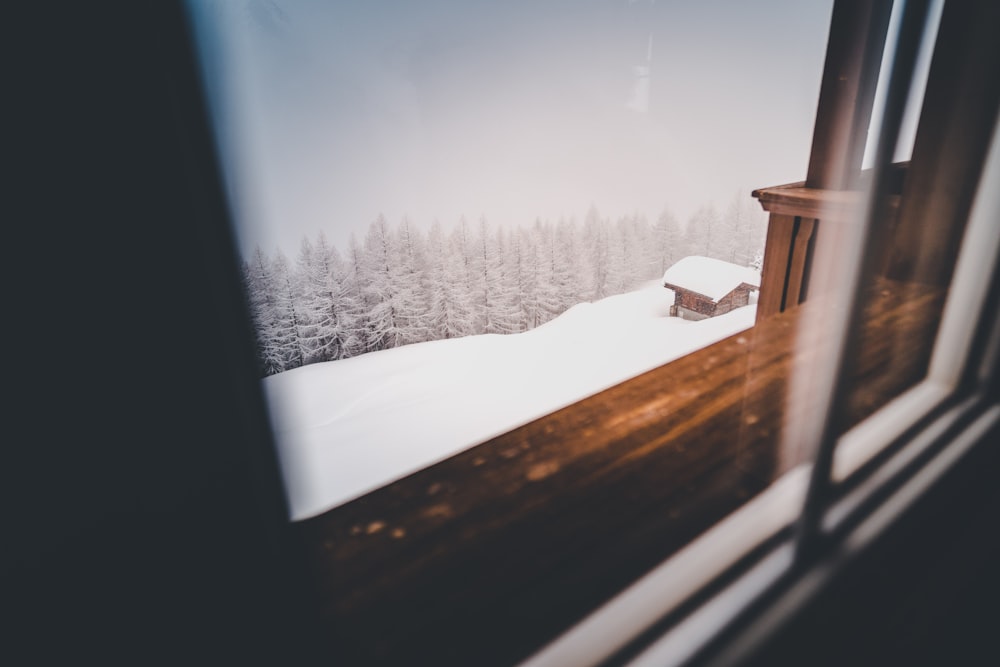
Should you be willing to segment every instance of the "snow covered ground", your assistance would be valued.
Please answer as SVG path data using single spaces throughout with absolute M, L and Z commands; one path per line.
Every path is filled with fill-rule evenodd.
M 309 365 L 268 377 L 263 382 L 272 413 L 292 516 L 296 520 L 310 517 L 506 431 L 753 325 L 755 304 L 715 318 L 693 322 L 667 316 L 674 294 L 656 281 L 636 291 L 573 307 L 556 319 L 529 332 L 509 336 L 485 335 L 416 344 L 338 361 Z

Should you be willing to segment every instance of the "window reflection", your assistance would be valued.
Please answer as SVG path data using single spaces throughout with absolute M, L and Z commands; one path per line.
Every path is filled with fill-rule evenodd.
M 761 13 L 741 2 L 681 8 L 658 3 L 343 3 L 190 1 L 239 238 L 262 375 L 273 413 L 295 519 L 309 516 L 488 438 L 751 326 L 757 291 L 748 289 L 732 312 L 701 322 L 669 317 L 675 298 L 660 278 L 685 257 L 705 257 L 760 271 L 764 256 L 765 216 L 749 195 L 752 186 L 797 177 L 806 159 L 829 4 L 776 3 L 785 20 L 812 28 L 790 32 L 779 45 L 761 37 L 771 28 Z M 759 97 L 754 82 L 760 70 L 799 83 Z
M 741 56 L 734 59 L 712 42 L 710 53 L 656 21 L 652 2 L 612 10 L 505 9 L 485 20 L 478 9 L 415 17 L 404 30 L 367 17 L 342 15 L 335 31 L 318 19 L 308 28 L 357 46 L 363 33 L 380 47 L 367 57 L 318 67 L 334 81 L 352 81 L 361 111 L 330 97 L 315 118 L 344 114 L 351 132 L 329 131 L 313 141 L 323 157 L 336 145 L 358 164 L 314 170 L 320 159 L 304 160 L 297 186 L 346 203 L 354 189 L 378 193 L 358 215 L 331 205 L 318 207 L 336 221 L 296 234 L 291 252 L 277 242 L 248 244 L 247 281 L 271 279 L 280 291 L 269 298 L 290 315 L 297 356 L 279 357 L 265 384 L 275 410 L 291 494 L 323 604 L 324 636 L 339 659 L 395 665 L 417 655 L 439 664 L 511 664 L 530 654 L 672 556 L 688 554 L 733 519 L 753 516 L 700 564 L 715 576 L 799 518 L 811 453 L 794 430 L 823 412 L 814 372 L 835 343 L 826 330 L 844 316 L 837 263 L 859 257 L 845 250 L 867 191 L 860 159 L 868 118 L 834 102 L 820 102 L 811 156 L 786 176 L 756 172 L 749 184 L 789 183 L 753 193 L 770 216 L 757 307 L 691 323 L 670 317 L 670 305 L 703 316 L 699 299 L 678 302 L 659 284 L 635 293 L 629 282 L 664 275 L 692 256 L 746 264 L 754 226 L 726 228 L 749 198 L 705 197 L 691 183 L 726 183 L 744 159 L 761 166 L 780 149 L 773 137 L 794 135 L 794 122 L 770 133 L 768 120 L 796 107 L 787 75 L 769 98 L 716 105 L 709 72 L 736 72 L 756 49 L 741 49 L 729 19 L 755 25 L 735 4 L 708 21 Z M 862 284 L 859 342 L 848 349 L 847 399 L 835 415 L 835 437 L 924 378 L 946 285 L 907 271 L 955 259 L 933 247 L 923 225 L 909 221 L 913 193 L 938 207 L 937 189 L 914 185 L 950 178 L 927 158 L 927 145 L 943 152 L 941 129 L 970 109 L 940 105 L 943 76 L 930 74 L 926 99 L 936 120 L 918 130 L 911 162 L 896 168 L 878 214 L 874 261 Z M 278 180 L 244 176 L 281 165 L 276 158 L 231 169 L 231 189 L 258 199 L 245 214 L 282 220 Z M 559 400 L 571 401 L 596 390 L 584 378 L 598 368 L 611 388 L 519 427 L 486 421 L 515 406 L 548 413 L 543 398 L 552 382 L 577 393 Z M 232 40 L 259 46 L 296 23 L 293 4 L 244 4 L 268 29 Z M 619 385 L 615 374 L 641 372 L 646 342 L 661 353 L 684 330 L 689 353 Z M 639 202 L 651 173 L 672 214 L 651 213 L 635 202 L 616 212 L 617 193 Z M 802 45 L 803 29 L 782 36 L 781 62 L 824 43 L 825 20 Z M 881 51 L 873 47 L 855 91 L 871 98 Z M 313 113 L 295 109 L 297 123 L 285 137 L 278 126 L 263 134 L 284 150 Z M 667 613 L 706 581 L 669 581 Z M 298 69 L 277 89 L 301 102 L 313 93 Z M 422 212 L 421 196 L 444 191 L 451 213 Z M 697 35 L 698 9 L 662 14 Z M 533 205 L 525 215 L 481 210 L 494 195 L 505 205 Z M 669 54 L 683 46 L 684 71 L 671 80 Z M 407 305 L 429 281 L 443 286 L 425 293 L 426 311 Z M 608 134 L 591 134 L 595 108 L 613 125 Z M 811 130 L 816 88 L 810 101 L 794 115 Z M 538 11 L 537 21 L 502 21 L 507 11 Z M 696 71 L 697 87 L 668 99 L 669 92 Z M 495 58 L 456 57 L 472 41 Z M 857 37 L 835 15 L 831 40 Z M 746 83 L 722 77 L 719 86 L 730 99 Z M 242 72 L 260 96 L 265 76 L 259 69 Z M 463 351 L 446 359 L 408 352 L 445 348 Z M 968 168 L 975 153 L 965 146 L 950 167 Z M 240 122 L 268 116 L 259 97 Z M 839 3 L 845 11 L 868 12 L 887 5 Z M 259 137 L 242 150 L 264 156 L 269 144 Z M 568 196 L 555 214 L 540 194 Z M 303 38 L 288 63 L 318 47 Z M 495 290 L 517 277 L 535 289 Z M 296 295 L 309 293 L 320 307 L 295 306 Z M 260 307 L 270 292 L 251 289 L 252 306 Z M 703 349 L 709 327 L 723 340 Z M 639 173 L 623 170 L 620 158 L 632 157 Z M 694 202 L 683 212 L 679 182 Z M 960 236 L 961 215 L 943 228 Z M 602 30 L 579 30 L 600 15 Z M 435 326 L 444 340 L 420 341 Z M 545 43 L 545 58 L 533 57 L 531 46 Z M 391 207 L 397 195 L 416 203 Z M 511 85 L 536 81 L 526 92 Z M 582 325 L 566 336 L 566 322 Z

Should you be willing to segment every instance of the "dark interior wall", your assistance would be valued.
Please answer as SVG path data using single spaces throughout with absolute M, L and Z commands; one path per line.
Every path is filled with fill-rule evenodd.
M 5 208 L 5 365 L 8 393 L 2 467 L 4 479 L 3 602 L 16 622 L 4 630 L 6 649 L 47 665 L 55 658 L 92 656 L 138 664 L 187 656 L 196 646 L 205 663 L 283 655 L 307 611 L 295 585 L 295 564 L 283 535 L 283 502 L 267 440 L 245 326 L 208 143 L 203 135 L 193 71 L 186 68 L 180 8 L 170 2 L 126 1 L 38 3 L 5 12 L 5 24 L 16 33 L 12 80 L 5 93 L 10 141 L 5 156 L 14 169 Z
M 753 655 L 740 664 L 746 667 L 772 667 L 776 665 L 810 665 L 816 667 L 907 665 L 934 666 L 942 665 L 989 666 L 1000 664 L 1000 649 L 995 640 L 1000 594 L 1000 533 L 995 526 L 1000 507 L 1000 497 L 995 480 L 1000 466 L 1000 427 L 995 427 L 981 439 L 984 446 L 970 453 L 859 557 L 841 567 L 825 587 Z

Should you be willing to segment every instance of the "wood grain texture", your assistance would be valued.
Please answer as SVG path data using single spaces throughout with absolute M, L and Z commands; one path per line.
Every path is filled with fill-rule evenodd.
M 764 210 L 770 213 L 811 218 L 834 223 L 855 223 L 863 212 L 865 192 L 861 190 L 828 190 L 805 187 L 803 183 L 799 182 L 754 190 L 751 195 L 758 200 Z M 899 207 L 899 195 L 891 195 L 886 205 L 891 214 Z M 889 177 L 898 178 L 901 171 L 897 170 Z
M 849 2 L 835 2 L 833 10 L 806 181 L 810 187 L 840 190 L 853 187 L 860 173 L 865 142 L 871 117 L 882 52 L 885 44 L 892 4 L 891 0 L 856 0 Z
M 841 250 L 849 232 L 860 222 L 867 193 L 863 190 L 830 190 L 807 187 L 801 182 L 753 190 L 752 195 L 770 215 L 757 316 L 758 321 L 797 305 L 805 300 L 809 291 L 809 271 L 816 251 L 833 257 Z M 900 194 L 890 194 L 882 204 L 874 241 L 876 255 L 882 258 L 893 243 L 891 234 L 899 213 Z M 902 187 L 909 163 L 900 163 L 892 166 L 887 175 L 890 192 L 897 193 Z M 861 173 L 860 185 L 867 186 L 872 176 L 871 170 Z
M 1000 99 L 1000 41 L 996 38 L 1000 25 L 1000 4 L 994 0 L 967 0 L 945 4 L 928 78 L 904 192 L 904 204 L 888 235 L 885 273 L 891 278 L 944 286 L 950 281 L 992 134 L 996 126 Z
M 757 307 L 757 322 L 781 312 L 783 308 L 789 262 L 794 240 L 795 226 L 795 217 L 779 213 L 772 213 L 769 219 L 761 277 L 761 283 Z
M 801 218 L 796 226 L 795 235 L 791 250 L 788 271 L 787 283 L 785 291 L 784 307 L 788 308 L 799 304 L 805 275 L 807 252 L 817 220 L 809 218 Z
M 332 664 L 507 665 L 523 659 L 765 487 L 796 460 L 778 452 L 788 378 L 796 356 L 822 346 L 795 344 L 801 313 L 809 313 L 810 303 L 475 447 L 296 526 L 316 582 L 316 593 Z M 866 312 L 866 342 L 858 353 L 856 374 L 863 380 L 850 423 L 891 398 L 924 374 L 932 338 L 923 333 L 941 311 L 941 291 L 909 293 L 901 300 L 902 286 L 883 283 L 875 289 Z M 904 340 L 914 364 L 886 362 L 895 339 Z

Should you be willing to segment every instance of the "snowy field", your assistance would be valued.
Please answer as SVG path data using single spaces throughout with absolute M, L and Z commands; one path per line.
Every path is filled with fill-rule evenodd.
M 667 317 L 674 295 L 657 280 L 639 290 L 572 307 L 558 318 L 531 331 L 514 335 L 484 335 L 416 344 L 337 361 L 309 365 L 268 377 L 263 382 L 271 408 L 293 520 L 308 518 L 550 412 L 752 326 L 757 306 L 751 305 L 722 316 L 696 322 Z

